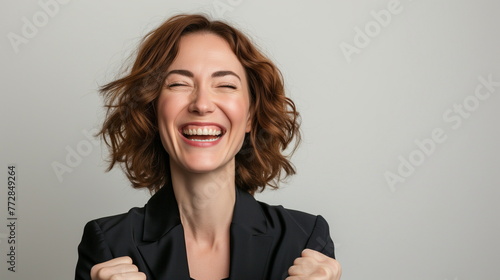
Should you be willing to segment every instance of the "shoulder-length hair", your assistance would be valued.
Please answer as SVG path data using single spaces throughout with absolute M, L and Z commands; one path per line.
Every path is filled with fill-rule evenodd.
M 267 186 L 277 188 L 280 181 L 289 175 L 295 174 L 295 168 L 288 158 L 300 142 L 299 115 L 292 100 L 285 96 L 282 75 L 277 67 L 266 56 L 261 53 L 243 33 L 221 21 L 212 21 L 201 15 L 178 15 L 171 18 L 146 35 L 140 45 L 134 63 L 126 75 L 101 87 L 101 92 L 104 97 L 107 110 L 106 117 L 99 133 L 110 150 L 108 172 L 118 162 L 135 188 L 148 188 L 152 194 L 171 181 L 170 174 L 169 156 L 162 145 L 158 130 L 156 106 L 164 82 L 167 69 L 177 55 L 181 36 L 196 32 L 208 32 L 219 36 L 227 41 L 246 71 L 248 79 L 251 103 L 252 124 L 251 131 L 246 134 L 242 148 L 235 157 L 236 169 L 235 183 L 240 188 L 252 194 L 256 191 L 261 191 Z M 289 155 L 284 155 L 285 150 L 292 144 Z

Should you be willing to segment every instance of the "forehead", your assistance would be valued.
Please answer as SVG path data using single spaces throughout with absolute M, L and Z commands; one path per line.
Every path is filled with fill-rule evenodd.
M 206 32 L 198 32 L 185 35 L 182 36 L 179 43 L 178 53 L 169 68 L 170 69 L 181 67 L 190 70 L 202 69 L 207 70 L 222 69 L 236 71 L 243 73 L 244 71 L 243 67 L 228 43 L 221 37 L 212 33 Z

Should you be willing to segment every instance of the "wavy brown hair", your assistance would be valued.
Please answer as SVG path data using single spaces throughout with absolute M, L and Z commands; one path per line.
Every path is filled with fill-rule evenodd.
M 246 134 L 242 148 L 235 157 L 236 167 L 236 175 L 235 182 L 238 187 L 252 194 L 256 191 L 261 191 L 267 186 L 277 188 L 280 181 L 287 176 L 295 173 L 294 167 L 289 160 L 289 156 L 282 153 L 292 144 L 290 155 L 294 151 L 300 141 L 299 122 L 299 115 L 292 100 L 285 96 L 282 75 L 278 69 L 266 56 L 262 54 L 246 36 L 238 30 L 221 21 L 212 21 L 202 15 L 178 15 L 171 18 L 146 35 L 140 45 L 134 63 L 124 76 L 101 87 L 101 92 L 105 98 L 106 118 L 98 135 L 102 136 L 110 151 L 108 171 L 118 162 L 135 188 L 147 188 L 154 193 L 170 181 L 169 156 L 162 145 L 158 131 L 156 105 L 165 79 L 167 69 L 177 55 L 181 36 L 196 32 L 208 32 L 219 36 L 227 41 L 246 71 L 251 99 L 252 127 L 250 132 Z

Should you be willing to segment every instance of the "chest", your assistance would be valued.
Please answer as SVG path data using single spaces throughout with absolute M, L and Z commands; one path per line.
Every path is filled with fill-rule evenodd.
M 218 244 L 217 246 L 210 248 L 200 248 L 199 246 L 191 245 L 187 241 L 186 249 L 189 271 L 190 277 L 196 280 L 203 280 L 224 279 L 229 276 L 230 266 L 230 249 L 229 240 L 223 244 Z

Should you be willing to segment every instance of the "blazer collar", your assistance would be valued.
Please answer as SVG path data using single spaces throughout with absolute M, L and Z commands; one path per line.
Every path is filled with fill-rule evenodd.
M 143 237 L 143 241 L 156 241 L 175 227 L 181 224 L 180 216 L 177 201 L 176 201 L 172 186 L 170 184 L 163 187 L 151 197 L 145 207 L 145 217 Z
M 177 202 L 171 185 L 166 185 L 150 198 L 145 208 L 145 218 L 143 236 L 144 243 L 138 246 L 152 273 L 158 279 L 189 279 L 189 274 L 183 229 L 181 223 Z M 273 237 L 266 235 L 267 229 L 267 219 L 261 207 L 252 195 L 236 187 L 236 199 L 230 231 L 231 262 L 230 267 L 230 279 L 247 280 L 264 279 L 267 268 Z
M 178 205 L 171 185 L 167 185 L 162 188 L 150 198 L 145 208 L 145 219 L 143 237 L 143 241 L 149 242 L 157 240 L 181 223 Z M 237 225 L 250 234 L 265 234 L 267 230 L 267 220 L 259 204 L 252 195 L 236 187 L 236 201 L 233 212 L 232 224 Z
M 262 208 L 252 195 L 237 188 L 237 195 L 230 232 L 231 252 L 230 275 L 230 279 L 246 280 L 267 279 L 265 272 L 269 270 L 268 266 L 271 253 L 271 249 L 274 237 L 268 233 L 268 229 L 267 220 Z

